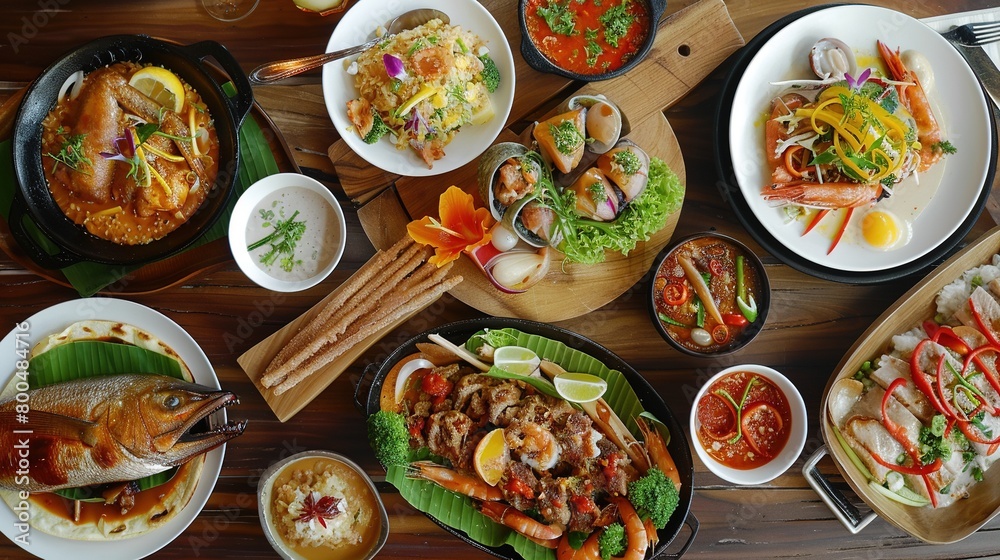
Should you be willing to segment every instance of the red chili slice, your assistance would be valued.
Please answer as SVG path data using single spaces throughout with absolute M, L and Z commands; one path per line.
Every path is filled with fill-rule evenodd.
M 723 324 L 718 324 L 713 327 L 711 333 L 713 341 L 719 344 L 724 344 L 729 341 L 730 336 L 729 329 Z
M 710 259 L 708 265 L 710 273 L 714 276 L 721 276 L 724 272 L 724 267 L 721 261 L 714 259 Z
M 925 347 L 929 344 L 933 342 L 929 339 L 924 339 L 915 348 L 911 357 L 910 362 L 911 377 L 916 387 L 927 396 L 936 410 L 942 414 L 946 414 L 944 407 L 938 398 L 936 392 L 931 385 L 930 376 L 924 372 L 920 366 L 920 358 Z
M 979 311 L 976 307 L 971 297 L 968 300 L 971 312 L 980 330 L 990 343 L 995 347 L 1000 347 L 1000 341 L 996 332 L 993 328 L 992 325 L 988 326 L 985 320 L 981 315 Z
M 723 320 L 726 325 L 742 327 L 749 325 L 749 321 L 742 314 L 732 313 L 723 313 L 722 316 Z
M 971 441 L 986 445 L 994 445 L 1000 443 L 1000 435 L 993 439 L 988 439 L 984 436 L 980 436 L 978 427 L 973 430 L 974 427 L 971 422 L 963 422 L 961 421 L 957 424 L 964 435 Z
M 948 326 L 941 326 L 932 338 L 940 344 L 963 356 L 969 353 L 971 350 L 967 343 L 963 340 Z
M 919 459 L 920 455 L 919 450 L 914 447 L 913 443 L 907 438 L 904 430 L 890 418 L 887 412 L 887 407 L 893 392 L 906 383 L 906 379 L 901 377 L 894 380 L 886 389 L 881 402 L 881 409 L 882 421 L 887 430 L 906 451 L 915 464 L 919 464 Z
M 940 469 L 942 465 L 940 458 L 935 459 L 931 464 L 917 467 L 913 466 L 907 466 L 899 465 L 893 462 L 885 460 L 876 453 L 871 453 L 872 457 L 881 465 L 891 470 L 905 474 L 921 476 L 932 474 Z
M 686 302 L 688 298 L 688 290 L 685 283 L 677 281 L 672 281 L 665 286 L 662 292 L 664 302 L 668 305 L 675 306 L 680 305 Z
M 987 367 L 979 355 L 986 351 L 998 352 L 998 349 L 987 344 L 979 347 L 973 350 L 965 357 L 965 361 L 963 367 L 963 375 L 968 371 L 973 361 L 979 366 L 980 371 L 982 371 L 989 383 L 997 393 L 1000 393 L 1000 380 L 997 379 L 995 369 Z

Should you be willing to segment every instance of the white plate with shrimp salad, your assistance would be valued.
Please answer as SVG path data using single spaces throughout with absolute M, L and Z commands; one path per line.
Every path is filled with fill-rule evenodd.
M 428 176 L 449 172 L 477 158 L 489 147 L 504 127 L 513 102 L 515 78 L 513 56 L 503 31 L 489 12 L 476 0 L 360 0 L 338 23 L 327 46 L 327 52 L 362 44 L 382 33 L 393 18 L 412 9 L 429 8 L 440 10 L 450 17 L 450 25 L 432 23 L 390 37 L 360 55 L 325 65 L 323 72 L 323 88 L 326 105 L 336 129 L 350 148 L 366 161 L 388 172 L 406 176 Z M 484 77 L 484 56 L 492 60 L 500 80 L 495 85 Z M 376 140 L 378 125 L 371 122 L 372 108 L 388 131 Z
M 751 211 L 770 234 L 794 253 L 813 263 L 840 271 L 869 272 L 891 269 L 921 258 L 947 239 L 974 211 L 988 175 L 992 148 L 989 108 L 976 76 L 956 50 L 934 30 L 908 16 L 879 6 L 836 6 L 806 15 L 777 32 L 753 57 L 736 88 L 729 127 L 730 145 L 736 179 Z M 813 87 L 821 80 L 810 64 L 812 46 L 824 38 L 835 38 L 847 46 L 834 54 L 827 43 L 820 70 L 833 73 L 819 88 Z M 898 69 L 895 73 L 885 63 L 876 42 L 880 41 L 888 47 L 886 55 Z M 843 77 L 843 58 L 855 57 L 856 68 Z

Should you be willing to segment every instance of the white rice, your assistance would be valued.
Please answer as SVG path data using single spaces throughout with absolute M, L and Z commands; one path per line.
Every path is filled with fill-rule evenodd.
M 986 264 L 969 270 L 964 273 L 960 277 L 944 287 L 939 293 L 935 300 L 939 316 L 950 323 L 956 312 L 960 310 L 965 304 L 975 287 L 974 280 L 978 278 L 977 285 L 985 285 L 1000 276 L 1000 255 L 993 255 L 991 264 Z

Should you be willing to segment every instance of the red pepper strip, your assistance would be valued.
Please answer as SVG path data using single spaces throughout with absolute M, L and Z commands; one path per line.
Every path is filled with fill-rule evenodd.
M 917 467 L 913 466 L 907 466 L 899 465 L 884 459 L 874 452 L 870 454 L 881 465 L 891 470 L 904 474 L 920 476 L 924 476 L 939 471 L 942 465 L 940 458 L 935 459 L 931 464 Z
M 930 497 L 931 503 L 934 508 L 938 507 L 938 502 L 936 497 L 937 493 L 933 489 L 929 476 L 925 475 L 921 478 L 923 478 L 928 495 Z M 939 461 L 941 459 L 936 459 Z
M 964 421 L 968 421 L 967 417 L 963 418 L 964 414 L 960 416 L 944 393 L 945 384 L 943 378 L 943 373 L 947 357 L 944 353 L 939 359 L 936 373 L 937 393 L 940 398 L 940 402 L 943 403 L 945 409 L 944 414 L 950 418 L 955 418 Z
M 786 149 L 783 155 L 784 157 L 784 165 L 789 174 L 797 178 L 801 178 L 804 172 L 808 167 L 805 162 L 805 158 L 801 158 L 798 163 L 802 165 L 801 169 L 797 167 L 796 168 L 795 155 L 799 152 L 805 149 L 800 145 L 793 145 Z
M 936 335 L 940 328 L 941 328 L 939 324 L 933 320 L 930 319 L 923 321 L 922 326 L 928 338 L 936 341 Z
M 913 447 L 913 443 L 907 438 L 902 428 L 888 417 L 887 406 L 890 400 L 893 391 L 906 383 L 905 379 L 901 377 L 895 379 L 887 388 L 883 396 L 881 407 L 882 421 L 885 427 L 907 452 L 915 464 L 919 464 L 919 451 Z
M 969 355 L 965 357 L 965 362 L 963 366 L 963 376 L 970 366 L 972 361 L 976 363 L 985 376 L 989 383 L 998 394 L 1000 394 L 1000 380 L 998 380 L 993 369 L 987 367 L 978 355 L 985 351 L 992 351 L 997 352 L 997 349 L 987 344 L 971 351 Z
M 846 210 L 843 222 L 841 224 L 828 250 L 827 254 L 831 253 L 839 243 L 843 236 L 853 213 L 854 208 L 849 206 Z
M 973 432 L 971 427 L 971 422 L 959 422 L 958 425 L 960 429 L 970 441 L 977 443 L 988 445 L 992 445 L 1000 443 L 1000 435 L 993 439 L 992 440 L 986 439 Z
M 954 351 L 960 355 L 964 356 L 972 350 L 965 341 L 955 334 L 951 327 L 945 325 L 939 327 L 936 332 L 931 338 L 940 344 Z
M 749 322 L 746 317 L 741 314 L 737 313 L 723 313 L 722 316 L 723 320 L 726 325 L 743 327 L 749 324 Z
M 985 321 L 975 306 L 971 297 L 970 297 L 968 302 L 973 316 L 980 330 L 991 344 L 995 347 L 1000 347 L 1000 341 L 998 341 L 997 336 L 992 327 L 986 325 Z
M 817 226 L 818 224 L 830 211 L 829 209 L 819 209 L 804 230 L 801 235 L 803 236 L 807 234 Z
M 1000 442 L 992 444 L 988 449 L 988 451 L 987 456 L 992 455 L 998 450 L 996 449 L 1000 449 Z
M 945 409 L 938 398 L 936 392 L 931 385 L 928 374 L 924 373 L 919 363 L 922 351 L 926 345 L 934 342 L 929 339 L 924 339 L 914 349 L 910 362 L 911 376 L 916 387 L 927 396 L 936 410 L 945 415 Z

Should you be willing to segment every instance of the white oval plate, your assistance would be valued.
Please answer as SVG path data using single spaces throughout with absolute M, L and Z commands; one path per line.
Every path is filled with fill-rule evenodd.
M 176 351 L 189 367 L 196 383 L 217 389 L 221 388 L 209 359 L 191 336 L 172 320 L 151 308 L 125 300 L 94 297 L 69 301 L 54 305 L 35 314 L 24 321 L 29 327 L 24 331 L 13 329 L 0 343 L 0 353 L 4 363 L 12 366 L 17 357 L 16 350 L 30 349 L 47 336 L 61 331 L 73 322 L 90 319 L 122 321 L 153 333 Z M 13 511 L 5 505 L 0 505 L 0 532 L 30 553 L 42 559 L 61 560 L 68 558 L 99 558 L 103 560 L 130 560 L 148 556 L 170 543 L 188 527 L 203 509 L 213 490 L 220 473 L 225 451 L 225 444 L 207 453 L 200 479 L 190 501 L 179 514 L 164 525 L 148 533 L 130 539 L 100 542 L 65 539 L 33 529 L 29 532 L 27 546 L 16 539 L 20 532 L 13 526 L 17 521 Z M 224 408 L 214 414 L 221 423 L 226 422 L 226 413 Z
M 377 27 L 384 26 L 395 17 L 412 9 L 435 8 L 449 15 L 452 24 L 473 32 L 484 40 L 501 74 L 501 83 L 491 97 L 496 115 L 484 125 L 466 125 L 445 148 L 446 156 L 434 162 L 432 169 L 410 149 L 397 150 L 387 137 L 372 145 L 366 144 L 356 133 L 346 115 L 346 102 L 359 96 L 352 76 L 347 73 L 341 60 L 329 63 L 323 67 L 322 83 L 326 106 L 337 131 L 352 150 L 371 164 L 391 173 L 407 176 L 431 176 L 454 170 L 479 157 L 493 142 L 504 127 L 513 103 L 515 81 L 514 62 L 510 47 L 502 30 L 490 13 L 476 0 L 361 0 L 343 16 L 334 30 L 326 49 L 329 52 L 365 43 L 372 38 Z
M 313 286 L 324 280 L 335 268 L 339 262 L 346 246 L 346 223 L 342 208 L 328 188 L 318 181 L 307 176 L 296 173 L 278 173 L 263 178 L 252 185 L 242 194 L 234 207 L 230 221 L 228 233 L 231 251 L 235 261 L 247 277 L 260 286 L 274 291 L 285 292 L 294 292 L 304 290 Z M 246 236 L 247 225 L 257 204 L 266 197 L 277 191 L 286 188 L 301 188 L 314 192 L 329 204 L 336 217 L 335 223 L 330 223 L 320 235 L 328 240 L 335 237 L 338 246 L 329 262 L 313 276 L 300 280 L 284 280 L 273 277 L 258 266 L 248 249 L 249 244 L 257 240 L 249 241 Z M 311 234 L 307 228 L 306 235 Z
M 764 44 L 748 65 L 735 91 L 729 130 L 733 166 L 741 192 L 755 216 L 772 236 L 794 253 L 816 264 L 842 271 L 867 272 L 886 270 L 909 263 L 928 253 L 949 237 L 969 217 L 984 186 L 989 167 L 991 144 L 990 122 L 991 114 L 979 83 L 969 66 L 957 51 L 936 32 L 919 21 L 898 12 L 874 6 L 851 5 L 828 8 L 803 16 L 779 31 Z M 937 85 L 933 91 L 945 136 L 958 148 L 958 152 L 943 159 L 944 168 L 941 186 L 927 207 L 913 222 L 911 242 L 895 250 L 882 251 L 866 247 L 860 243 L 840 243 L 832 253 L 826 254 L 832 237 L 815 232 L 802 237 L 803 221 L 786 223 L 783 209 L 770 207 L 761 197 L 761 188 L 769 182 L 770 174 L 764 153 L 763 126 L 772 98 L 784 88 L 769 83 L 782 80 L 814 77 L 807 64 L 808 51 L 816 40 L 825 37 L 835 37 L 850 45 L 856 52 L 877 55 L 876 40 L 881 40 L 892 48 L 917 50 L 928 58 L 935 73 Z

